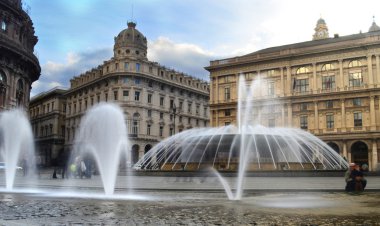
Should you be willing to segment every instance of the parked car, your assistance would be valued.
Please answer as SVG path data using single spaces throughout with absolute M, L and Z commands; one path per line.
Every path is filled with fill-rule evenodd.
M 5 162 L 0 162 L 0 171 L 5 171 Z M 23 168 L 19 166 L 16 166 L 16 170 L 23 170 Z

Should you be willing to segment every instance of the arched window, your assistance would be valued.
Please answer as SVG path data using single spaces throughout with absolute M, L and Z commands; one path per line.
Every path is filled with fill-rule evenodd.
M 350 68 L 354 67 L 358 67 L 362 66 L 361 62 L 358 60 L 354 60 L 350 62 L 348 66 Z
M 20 79 L 19 78 L 17 85 L 17 91 L 23 91 L 24 89 L 24 84 L 22 80 Z
M 352 87 L 359 87 L 363 85 L 363 81 L 362 72 L 360 68 L 359 69 L 356 67 L 361 67 L 362 65 L 360 61 L 358 60 L 354 60 L 350 62 L 348 66 L 350 68 L 349 73 L 349 86 Z
M 301 67 L 297 69 L 296 74 L 300 74 L 309 73 L 309 72 L 308 68 L 304 67 Z
M 334 66 L 332 64 L 328 63 L 326 64 L 325 64 L 322 66 L 322 70 L 320 71 L 327 71 L 334 70 Z

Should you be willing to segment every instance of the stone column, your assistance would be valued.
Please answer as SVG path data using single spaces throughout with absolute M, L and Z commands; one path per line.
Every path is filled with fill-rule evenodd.
M 342 114 L 341 121 L 341 131 L 344 132 L 346 131 L 346 123 L 345 108 L 345 99 L 341 99 L 341 116 Z
M 372 162 L 373 163 L 369 164 L 370 169 L 369 170 L 373 171 L 377 169 L 378 160 L 377 145 L 377 140 L 373 140 L 372 153 Z
M 219 97 L 220 99 L 219 92 L 219 76 L 218 76 L 216 77 L 215 78 L 215 82 L 216 86 L 215 91 L 214 103 L 219 103 Z
M 284 127 L 286 126 L 285 119 L 285 108 L 284 110 L 285 106 L 283 104 L 281 110 L 282 122 L 281 126 Z
M 285 95 L 284 79 L 284 71 L 282 67 L 280 69 L 280 74 L 281 78 L 280 83 L 280 88 L 281 92 L 280 95 L 283 96 Z
M 318 103 L 316 100 L 314 103 L 314 108 L 315 112 L 314 113 L 315 117 L 314 121 L 315 119 L 314 125 L 315 123 L 315 132 L 316 130 L 318 134 L 319 132 L 319 124 L 318 109 Z
M 340 80 L 339 78 L 340 84 L 339 83 L 340 90 L 344 90 L 344 86 L 345 86 L 344 82 L 343 67 L 343 59 L 339 59 L 338 62 L 339 60 L 339 74 Z
M 367 57 L 368 71 L 369 83 L 369 87 L 372 88 L 374 83 L 372 66 L 372 55 L 368 55 Z
M 213 99 L 214 97 L 213 90 L 214 92 L 213 86 L 215 81 L 214 80 L 212 76 L 210 74 L 210 83 L 209 87 L 210 91 L 209 90 L 210 96 L 209 98 L 212 105 L 213 102 L 215 100 Z
M 380 56 L 378 55 L 376 55 L 376 79 L 377 77 L 376 82 L 377 86 L 380 86 Z
M 287 95 L 290 96 L 292 92 L 292 87 L 291 74 L 291 70 L 290 66 L 288 66 L 286 67 L 287 71 Z
M 317 74 L 316 63 L 311 64 L 313 65 L 313 90 L 312 94 L 313 93 L 315 94 L 317 91 Z
M 288 127 L 292 127 L 292 107 L 291 103 L 289 103 L 287 104 L 288 110 L 288 121 L 287 123 Z
M 376 125 L 375 108 L 375 96 L 370 96 L 370 127 L 371 131 L 377 130 L 376 129 Z
M 347 150 L 347 146 L 346 141 L 343 141 L 343 156 L 346 157 L 347 161 L 350 162 L 351 162 L 351 156 L 348 156 Z

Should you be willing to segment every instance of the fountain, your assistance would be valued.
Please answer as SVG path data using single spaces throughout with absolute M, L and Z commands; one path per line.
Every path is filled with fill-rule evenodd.
M 118 105 L 106 103 L 100 103 L 89 110 L 83 118 L 79 129 L 75 139 L 75 144 L 73 150 L 74 158 L 88 154 L 92 156 L 96 163 L 100 174 L 104 190 L 106 195 L 113 195 L 117 175 L 119 168 L 120 158 L 122 154 L 125 154 L 127 161 L 130 161 L 129 142 L 123 112 Z
M 28 172 L 28 177 L 34 173 L 35 165 L 35 157 L 34 142 L 31 128 L 28 120 L 25 113 L 22 109 L 12 109 L 14 110 L 6 111 L 1 113 L 0 122 L 0 135 L 1 139 L 0 144 L 0 162 L 4 162 L 5 166 L 5 170 L 6 190 L 13 190 L 14 182 L 17 171 L 18 166 L 16 165 L 20 162 L 24 163 L 22 165 L 24 172 Z
M 242 197 L 245 174 L 247 171 L 260 170 L 328 170 L 345 169 L 347 165 L 343 158 L 325 143 L 313 135 L 303 130 L 295 128 L 267 128 L 259 124 L 259 118 L 254 112 L 254 92 L 260 92 L 261 80 L 255 80 L 249 87 L 245 82 L 244 77 L 240 77 L 239 82 L 238 114 L 237 119 L 237 126 L 232 125 L 215 128 L 198 128 L 184 131 L 166 139 L 158 144 L 147 153 L 136 164 L 134 169 L 143 170 L 198 170 L 211 167 L 222 171 L 227 170 L 238 172 L 235 195 L 233 195 L 231 188 L 221 175 L 215 171 L 223 186 L 229 199 L 240 200 Z

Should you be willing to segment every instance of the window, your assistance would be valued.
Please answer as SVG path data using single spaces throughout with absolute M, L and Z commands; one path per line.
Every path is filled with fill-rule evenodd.
M 134 113 L 133 115 L 132 130 L 132 134 L 137 135 L 139 132 L 139 123 L 140 117 L 139 113 Z
M 92 96 L 91 98 L 91 106 L 93 106 L 94 102 L 94 98 Z
M 268 121 L 268 127 L 275 127 L 275 119 L 273 118 L 269 118 Z
M 198 103 L 196 106 L 196 114 L 197 114 L 201 113 L 199 112 L 200 108 L 200 105 Z
M 304 67 L 301 67 L 297 69 L 296 74 L 300 74 L 309 73 L 309 72 L 308 68 Z
M 334 115 L 332 114 L 327 114 L 326 117 L 326 127 L 329 129 L 333 129 L 334 127 Z
M 123 93 L 123 99 L 124 101 L 128 101 L 129 95 L 129 91 L 128 90 L 124 90 Z
M 189 116 L 188 120 L 188 124 L 191 124 L 191 118 Z
M 224 77 L 224 81 L 225 83 L 229 82 L 229 77 L 231 76 L 227 75 L 225 76 Z
M 230 109 L 226 109 L 224 112 L 224 115 L 227 116 L 231 116 L 231 112 Z
M 152 117 L 152 110 L 148 110 L 147 113 L 148 117 Z
M 160 115 L 160 119 L 163 119 L 164 117 L 164 115 L 161 111 Z
M 136 72 L 140 72 L 140 63 L 136 63 Z
M 135 91 L 135 101 L 139 101 L 140 99 L 140 92 L 139 91 Z
M 359 98 L 354 98 L 353 101 L 353 105 L 356 106 L 361 106 L 361 99 Z
M 147 101 L 150 105 L 152 102 L 152 94 L 149 93 L 147 99 Z
M 115 63 L 115 70 L 119 69 L 118 68 L 118 63 Z
M 135 84 L 140 84 L 140 80 L 141 82 L 140 78 L 135 78 L 134 81 Z
M 301 116 L 300 117 L 300 128 L 303 129 L 308 129 L 308 117 L 305 115 Z
M 148 83 L 148 87 L 153 87 L 153 81 L 150 80 Z
M 230 89 L 231 88 L 227 87 L 223 90 L 225 90 L 225 100 L 230 100 Z
M 196 126 L 199 126 L 199 119 L 196 119 Z
M 183 102 L 181 101 L 180 100 L 179 105 L 178 111 L 182 111 L 183 109 Z
M 357 127 L 361 127 L 362 125 L 362 112 L 354 112 L 354 126 Z
M 114 100 L 118 100 L 118 91 L 114 91 Z
M 225 126 L 229 126 L 231 123 L 232 122 L 225 122 Z
M 182 123 L 182 118 L 183 120 L 182 116 L 179 116 L 179 122 Z
M 173 109 L 174 107 L 174 100 L 172 99 L 170 99 L 170 109 Z
M 160 88 L 161 90 L 165 90 L 165 85 L 163 84 L 161 84 Z
M 293 89 L 294 89 L 298 92 L 299 92 L 303 93 L 308 91 L 309 89 L 309 79 L 295 79 L 294 82 Z
M 105 93 L 105 100 L 107 103 L 108 99 L 108 93 Z
M 152 73 L 153 72 L 153 68 L 151 67 L 149 67 L 149 73 Z
M 159 129 L 159 136 L 161 136 L 162 138 L 163 134 L 163 126 L 160 126 Z
M 354 60 L 350 62 L 348 66 L 349 68 L 356 67 L 360 67 L 362 65 L 360 61 L 358 60 Z
M 275 83 L 273 82 L 269 82 L 268 85 L 268 95 L 274 95 L 275 94 L 274 89 L 275 85 L 274 87 Z
M 300 110 L 303 111 L 307 111 L 308 108 L 308 104 L 306 103 L 301 103 L 300 106 Z
M 123 82 L 124 84 L 128 84 L 128 79 L 129 81 L 128 77 L 123 77 Z
M 335 69 L 334 68 L 334 66 L 332 64 L 328 63 L 329 64 L 324 64 L 322 67 L 321 71 L 327 71 Z
M 6 84 L 6 79 L 7 81 L 5 73 L 1 71 L 0 72 L 0 83 L 2 84 Z
M 160 106 L 163 107 L 164 105 L 164 97 L 160 97 Z
M 189 103 L 188 106 L 188 113 L 192 113 L 191 112 L 192 103 Z
M 325 103 L 326 108 L 333 108 L 333 101 L 331 100 L 327 100 Z
M 323 76 L 322 79 L 322 88 L 323 90 L 327 90 L 334 89 L 335 87 L 335 76 Z
M 129 64 L 130 63 L 126 62 L 124 64 L 124 69 L 127 70 L 129 69 Z
M 1 29 L 4 31 L 6 31 L 7 27 L 7 25 L 5 21 L 3 20 L 1 23 Z
M 349 75 L 349 86 L 352 87 L 358 87 L 362 86 L 363 80 L 361 72 L 350 72 Z
M 147 126 L 147 135 L 151 135 L 151 126 L 149 123 Z
M 273 76 L 275 74 L 275 70 L 273 68 L 272 70 L 268 70 L 267 72 L 267 76 Z

